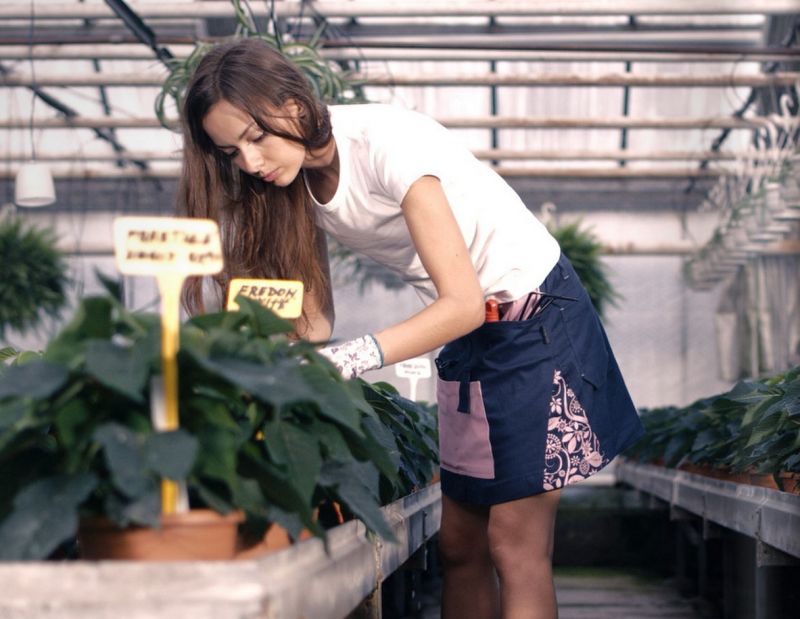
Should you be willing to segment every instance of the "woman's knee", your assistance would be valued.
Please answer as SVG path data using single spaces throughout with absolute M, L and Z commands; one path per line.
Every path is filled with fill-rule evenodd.
M 438 544 L 441 561 L 445 567 L 459 566 L 474 563 L 485 563 L 490 561 L 489 547 L 485 532 L 481 535 L 467 535 L 464 530 L 448 527 L 443 524 L 438 536 Z
M 441 526 L 438 537 L 438 542 L 441 560 L 445 566 L 455 566 L 476 563 L 486 562 L 490 561 L 487 529 L 488 521 L 488 515 L 485 510 L 455 503 L 445 497 L 443 497 L 443 510 Z
M 518 580 L 529 582 L 533 579 L 545 576 L 551 572 L 552 566 L 551 554 L 547 540 L 539 540 L 533 544 L 528 540 L 516 539 L 512 536 L 503 536 L 490 538 L 489 547 L 489 555 L 501 581 L 506 582 Z
M 499 572 L 517 573 L 521 570 L 537 572 L 550 569 L 554 539 L 555 510 L 559 496 L 545 496 L 541 495 L 493 507 L 487 532 L 490 555 Z

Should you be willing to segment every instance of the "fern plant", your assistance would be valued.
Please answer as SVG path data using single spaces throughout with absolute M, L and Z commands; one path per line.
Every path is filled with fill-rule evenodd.
M 0 220 L 0 262 L 5 272 L 0 280 L 0 337 L 5 336 L 6 330 L 24 331 L 38 326 L 44 317 L 57 317 L 66 302 L 66 291 L 68 284 L 67 267 L 63 254 L 56 248 L 53 233 L 49 230 L 35 227 L 18 218 L 11 217 Z
M 610 282 L 606 268 L 602 261 L 601 256 L 602 245 L 592 232 L 586 229 L 581 229 L 580 222 L 574 222 L 550 229 L 551 234 L 555 237 L 559 244 L 563 253 L 568 257 L 592 301 L 598 313 L 602 316 L 605 309 L 610 305 L 615 305 L 621 298 Z

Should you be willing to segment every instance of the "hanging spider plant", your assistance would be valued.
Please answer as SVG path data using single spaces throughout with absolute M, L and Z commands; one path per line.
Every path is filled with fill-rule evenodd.
M 251 14 L 244 9 L 240 0 L 231 0 L 233 10 L 237 25 L 231 39 L 246 38 L 258 38 L 285 56 L 303 73 L 317 96 L 325 103 L 341 103 L 360 102 L 364 100 L 357 83 L 351 79 L 351 74 L 335 63 L 324 58 L 320 52 L 323 37 L 327 24 L 322 22 L 308 42 L 285 40 L 272 9 L 269 17 L 274 33 L 265 33 L 259 31 Z M 166 113 L 167 101 L 173 101 L 179 111 L 182 107 L 183 96 L 190 80 L 200 62 L 215 44 L 199 41 L 189 56 L 182 59 L 172 59 L 167 62 L 169 73 L 156 97 L 154 108 L 156 116 L 163 127 L 171 128 Z

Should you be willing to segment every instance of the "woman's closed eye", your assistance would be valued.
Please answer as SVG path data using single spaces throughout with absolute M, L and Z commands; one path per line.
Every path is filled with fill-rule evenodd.
M 224 160 L 229 161 L 235 159 L 239 155 L 240 151 L 237 147 L 230 150 L 219 149 L 221 156 Z M 259 133 L 251 137 L 247 137 L 247 142 L 251 144 L 256 144 L 261 142 L 268 136 L 268 132 L 264 131 L 260 131 Z

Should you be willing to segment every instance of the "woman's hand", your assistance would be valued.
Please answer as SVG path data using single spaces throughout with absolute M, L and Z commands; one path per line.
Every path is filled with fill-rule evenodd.
M 355 378 L 367 371 L 383 367 L 383 354 L 374 336 L 366 335 L 361 337 L 338 344 L 324 347 L 318 351 L 326 357 L 337 367 L 344 378 L 349 379 Z

